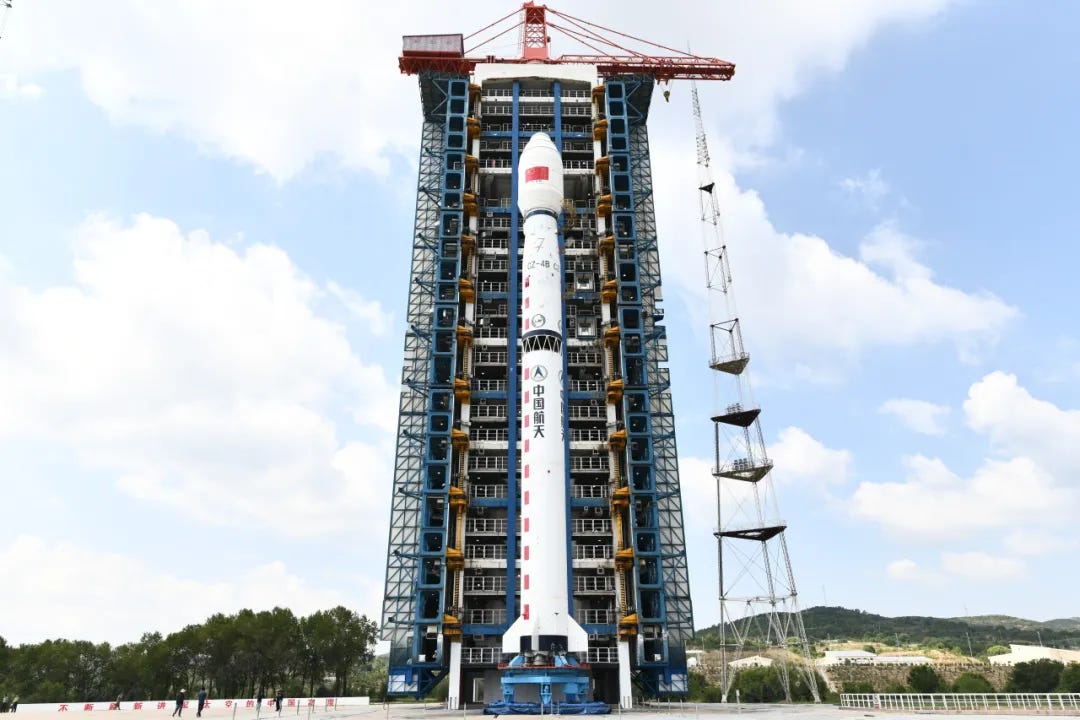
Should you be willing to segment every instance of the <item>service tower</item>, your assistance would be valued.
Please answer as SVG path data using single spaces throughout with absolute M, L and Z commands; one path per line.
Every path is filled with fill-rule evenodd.
M 666 350 L 647 128 L 650 103 L 657 83 L 681 78 L 729 79 L 732 64 L 662 48 L 673 55 L 626 54 L 627 37 L 604 41 L 605 28 L 528 2 L 521 9 L 484 29 L 497 37 L 519 27 L 520 58 L 469 57 L 462 35 L 406 36 L 401 71 L 419 76 L 423 124 L 382 631 L 390 642 L 389 693 L 421 698 L 447 677 L 449 706 L 485 702 L 504 711 L 596 711 L 603 702 L 630 707 L 633 697 L 677 697 L 687 694 L 685 646 L 693 631 Z M 549 57 L 552 29 L 623 54 Z

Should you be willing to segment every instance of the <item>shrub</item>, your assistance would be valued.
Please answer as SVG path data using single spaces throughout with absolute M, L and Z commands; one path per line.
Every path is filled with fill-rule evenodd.
M 1080 693 L 1080 663 L 1073 662 L 1063 668 L 1061 673 L 1057 692 Z
M 995 691 L 990 682 L 981 674 L 970 672 L 964 672 L 957 677 L 952 686 L 952 691 L 956 693 L 991 693 Z
M 930 693 L 939 692 L 942 688 L 943 683 L 941 678 L 929 665 L 919 665 L 912 668 L 908 675 L 908 684 L 914 692 L 921 693 Z
M 850 694 L 872 693 L 876 691 L 870 682 L 859 681 L 857 682 L 844 682 L 842 685 L 842 692 Z
M 1032 661 L 1019 663 L 1013 666 L 1006 688 L 1006 692 L 1024 692 L 1045 693 L 1052 692 L 1058 687 L 1064 666 L 1061 662 L 1045 659 L 1041 659 Z
M 754 667 L 741 669 L 736 676 L 732 690 L 739 690 L 739 699 L 744 702 L 778 702 L 785 699 L 783 684 L 778 669 L 771 667 Z

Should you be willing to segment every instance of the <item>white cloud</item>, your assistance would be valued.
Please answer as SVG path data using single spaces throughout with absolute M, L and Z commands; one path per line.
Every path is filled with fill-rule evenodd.
M 385 336 L 393 325 L 393 317 L 385 311 L 377 300 L 368 300 L 354 290 L 342 287 L 335 282 L 331 281 L 326 284 L 328 291 L 345 306 L 355 319 L 365 321 L 369 325 L 371 334 L 377 337 Z
M 966 580 L 979 582 L 988 581 L 1005 581 L 1014 580 L 1024 576 L 1026 571 L 1023 563 L 1015 559 L 993 556 L 980 552 L 942 553 L 941 563 L 943 570 L 951 574 Z
M 879 224 L 869 233 L 859 247 L 859 257 L 864 263 L 886 270 L 895 281 L 900 282 L 906 279 L 919 279 L 929 281 L 932 275 L 931 271 L 916 258 L 916 252 L 923 247 L 924 243 L 902 232 L 895 221 L 888 221 Z
M 0 576 L 5 577 L 5 590 L 0 595 L 0 632 L 12 645 L 58 637 L 116 643 L 136 641 L 139 633 L 152 631 L 171 632 L 220 612 L 229 613 L 245 608 L 264 610 L 278 606 L 287 607 L 300 616 L 349 602 L 342 590 L 311 587 L 279 561 L 271 561 L 252 568 L 232 572 L 224 568 L 201 566 L 197 575 L 162 571 L 135 557 L 64 543 L 54 543 L 32 535 L 21 535 L 0 549 Z
M 918 538 L 964 538 L 991 529 L 1004 538 L 1004 548 L 1014 555 L 1041 554 L 1065 549 L 1068 524 L 1080 507 L 1080 487 L 1075 480 L 1080 470 L 1080 412 L 1061 408 L 1031 396 L 1012 375 L 994 371 L 972 385 L 964 407 L 967 424 L 977 432 L 988 437 L 994 458 L 985 460 L 971 477 L 962 477 L 948 468 L 943 461 L 918 455 L 904 459 L 909 475 L 903 482 L 861 483 L 851 500 L 854 513 L 898 534 Z M 959 566 L 954 557 L 952 570 Z
M 905 581 L 922 580 L 925 576 L 922 570 L 916 562 L 906 558 L 891 562 L 886 568 L 886 575 L 892 579 Z
M 733 286 L 749 349 L 765 362 L 757 367 L 775 376 L 789 375 L 797 357 L 802 377 L 836 379 L 837 367 L 844 367 L 870 349 L 937 343 L 951 343 L 964 358 L 983 344 L 994 342 L 1007 324 L 1017 315 L 1016 309 L 989 293 L 964 291 L 935 281 L 929 269 L 914 259 L 894 229 L 878 228 L 867 240 L 863 251 L 869 260 L 887 267 L 890 276 L 881 275 L 866 263 L 836 252 L 822 237 L 777 232 L 756 192 L 738 189 L 730 172 L 716 171 L 716 188 L 724 214 L 725 241 L 731 256 Z M 661 239 L 665 277 L 674 282 L 687 308 L 704 308 L 701 251 L 684 239 L 700 233 L 687 220 L 696 216 L 686 204 L 685 182 L 681 179 L 687 158 L 673 159 L 680 151 L 654 153 L 659 214 L 658 224 L 666 229 Z
M 1023 528 L 1012 531 L 1004 540 L 1005 547 L 1012 555 L 1037 556 L 1065 550 L 1070 550 L 1080 547 L 1080 542 L 1075 537 L 1070 537 L 1068 529 L 1053 533 L 1042 530 L 1035 530 Z
M 903 482 L 861 483 L 852 497 L 852 509 L 856 516 L 873 521 L 904 538 L 963 538 L 976 531 L 1011 527 L 1034 522 L 1060 522 L 1068 518 L 1075 501 L 1075 492 L 1059 484 L 1032 460 L 1027 458 L 1014 458 L 1007 461 L 988 460 L 969 478 L 960 477 L 947 468 L 941 460 L 918 455 L 904 459 L 909 475 Z
M 788 427 L 779 433 L 776 442 L 769 446 L 768 453 L 774 462 L 777 475 L 781 480 L 792 479 L 798 481 L 821 486 L 840 484 L 845 482 L 851 477 L 853 470 L 853 457 L 851 451 L 830 449 L 800 428 Z
M 888 184 L 883 178 L 879 168 L 875 168 L 861 176 L 845 178 L 838 183 L 839 187 L 850 196 L 858 200 L 872 210 L 876 210 L 884 197 L 888 195 L 890 189 Z
M 989 374 L 971 386 L 964 408 L 967 423 L 974 431 L 987 435 L 997 451 L 1004 454 L 1021 454 L 1037 458 L 1039 462 L 1063 478 L 1075 478 L 1080 472 L 1080 410 L 1064 410 L 1047 401 L 1034 398 L 1027 390 L 1019 385 L 1016 376 L 998 371 Z
M 20 82 L 19 78 L 15 74 L 9 73 L 0 73 L 0 100 L 9 99 L 28 99 L 33 100 L 38 98 L 44 93 L 44 89 L 39 85 L 32 83 L 26 83 Z
M 70 449 L 86 466 L 109 470 L 122 490 L 142 500 L 179 508 L 212 507 L 216 512 L 196 515 L 203 522 L 246 524 L 259 512 L 251 498 L 271 498 L 288 509 L 290 521 L 271 525 L 274 531 L 297 535 L 342 530 L 350 510 L 360 510 L 384 495 L 390 472 L 390 435 L 396 424 L 396 394 L 379 367 L 363 363 L 347 342 L 344 327 L 319 315 L 319 303 L 327 294 L 299 271 L 281 249 L 256 244 L 237 250 L 214 242 L 202 231 L 184 235 L 171 221 L 142 215 L 126 226 L 95 217 L 78 229 L 74 243 L 74 284 L 35 291 L 0 277 L 0 438 L 37 438 Z M 353 438 L 363 429 L 366 442 Z
M 282 180 L 325 156 L 348 166 L 386 172 L 388 156 L 406 147 L 412 160 L 419 119 L 414 81 L 400 76 L 395 63 L 402 34 L 470 32 L 507 13 L 505 3 L 488 0 L 473 3 L 466 17 L 451 5 L 411 0 L 386 5 L 327 0 L 298 11 L 286 0 L 221 4 L 210 0 L 160 0 L 152 4 L 127 0 L 95 5 L 76 0 L 21 5 L 20 31 L 5 38 L 6 65 L 28 77 L 45 71 L 70 70 L 79 74 L 87 96 L 117 121 L 185 136 L 207 150 L 250 163 Z M 675 45 L 685 41 L 701 53 L 731 58 L 739 67 L 736 81 L 724 88 L 725 104 L 716 111 L 724 136 L 743 152 L 773 141 L 778 131 L 775 114 L 778 104 L 805 91 L 815 77 L 842 69 L 851 55 L 885 25 L 925 21 L 943 11 L 949 0 L 841 0 L 822 7 L 779 0 L 740 4 L 674 7 L 658 15 L 655 5 L 638 0 L 611 6 L 591 6 L 588 19 L 628 33 Z M 554 53 L 590 52 L 555 32 Z M 504 40 L 489 51 L 514 56 Z
M 924 401 L 904 398 L 895 398 L 887 401 L 879 407 L 878 412 L 895 416 L 908 428 L 918 433 L 936 436 L 943 436 L 946 431 L 943 422 L 950 412 L 950 407 Z

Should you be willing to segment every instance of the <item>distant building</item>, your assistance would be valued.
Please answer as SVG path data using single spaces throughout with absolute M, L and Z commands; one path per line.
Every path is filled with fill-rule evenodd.
M 873 664 L 876 657 L 876 654 L 863 650 L 825 650 L 823 658 L 817 660 L 816 665 L 825 667 L 846 664 Z
M 1064 663 L 1080 662 L 1080 651 L 1044 647 L 1040 646 L 1011 644 L 1009 653 L 991 656 L 989 658 L 990 663 L 996 665 L 1009 665 L 1043 659 L 1055 660 Z
M 754 655 L 732 661 L 728 663 L 729 668 L 736 669 L 741 669 L 755 667 L 767 667 L 773 664 L 774 660 L 770 658 L 758 655 Z

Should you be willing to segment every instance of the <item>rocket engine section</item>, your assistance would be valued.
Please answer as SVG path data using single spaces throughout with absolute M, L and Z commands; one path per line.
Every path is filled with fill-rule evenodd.
M 564 434 L 563 412 L 566 380 L 563 374 L 564 332 L 562 302 L 562 267 L 558 244 L 558 217 L 562 207 L 564 193 L 562 157 L 547 134 L 535 133 L 520 155 L 518 182 L 519 209 L 524 218 L 525 241 L 522 259 L 521 464 L 521 614 L 503 636 L 503 653 L 537 652 L 547 656 L 563 651 L 587 653 L 589 636 L 571 615 L 567 582 L 568 554 L 566 470 L 566 438 Z

